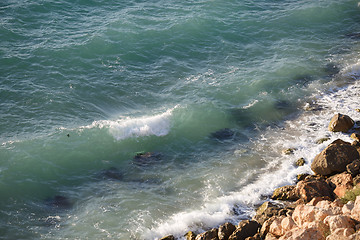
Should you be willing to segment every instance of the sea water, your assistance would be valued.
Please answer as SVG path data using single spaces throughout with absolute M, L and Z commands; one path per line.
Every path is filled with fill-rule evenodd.
M 283 1 L 155 0 L 106 1 L 4 0 L 0 5 L 0 239 L 157 239 L 169 234 L 180 238 L 189 230 L 200 232 L 228 221 L 235 223 L 252 216 L 257 205 L 268 199 L 274 188 L 294 182 L 298 173 L 311 173 L 310 164 L 315 155 L 334 139 L 351 140 L 347 134 L 327 132 L 327 124 L 333 113 L 342 112 L 359 121 L 358 109 L 360 66 L 360 8 L 355 0 Z M 303 167 L 295 167 L 294 162 L 301 157 L 307 161 Z M 295 148 L 294 155 L 284 155 L 281 150 Z M 330 139 L 320 144 L 315 141 L 324 137 Z

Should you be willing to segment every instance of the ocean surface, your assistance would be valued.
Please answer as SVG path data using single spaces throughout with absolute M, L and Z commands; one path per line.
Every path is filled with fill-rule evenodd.
M 327 124 L 333 114 L 339 112 L 347 114 L 355 120 L 360 120 L 359 108 L 360 86 L 360 8 L 357 0 L 256 0 L 176 0 L 172 1 L 158 0 L 97 1 L 93 0 L 1 0 L 0 5 L 0 239 L 157 239 L 169 234 L 180 238 L 189 230 L 199 232 L 229 221 L 234 223 L 252 216 L 257 205 L 268 199 L 274 188 L 294 182 L 298 173 L 311 173 L 310 164 L 315 155 L 334 139 L 351 140 L 347 134 L 327 132 Z M 303 167 L 295 167 L 294 162 L 301 157 L 307 161 Z M 294 148 L 293 155 L 283 155 L 282 150 Z M 324 137 L 330 139 L 319 145 L 315 141 Z

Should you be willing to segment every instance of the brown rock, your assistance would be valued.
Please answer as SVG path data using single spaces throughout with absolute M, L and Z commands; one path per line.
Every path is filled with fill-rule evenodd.
M 328 211 L 314 206 L 306 205 L 298 205 L 295 209 L 292 216 L 293 221 L 295 222 L 298 227 L 302 227 L 305 223 L 318 221 L 322 222 L 325 218 L 331 214 L 332 213 Z
M 260 230 L 260 234 L 262 238 L 266 238 L 264 237 L 269 233 L 270 227 L 272 223 L 277 217 L 278 216 L 272 216 L 263 223 L 261 228 Z
M 248 237 L 244 240 L 262 240 L 262 239 L 259 233 L 256 233 L 255 235 L 251 237 Z
M 196 238 L 196 234 L 191 231 L 190 231 L 188 232 L 183 236 L 187 239 L 185 240 L 195 240 Z
M 302 174 L 298 174 L 296 178 L 298 182 L 304 180 L 305 180 L 306 177 L 310 175 L 306 173 Z
M 313 198 L 318 197 L 323 197 L 321 198 L 328 197 L 329 199 L 333 199 L 333 195 L 332 188 L 322 179 L 317 180 L 313 179 L 315 180 L 304 180 L 297 183 L 296 188 L 297 193 L 300 198 L 304 200 L 304 202 L 308 202 L 312 200 Z
M 169 236 L 164 237 L 159 240 L 175 240 L 175 237 L 173 235 L 169 235 Z
M 332 119 L 331 119 L 328 127 L 329 131 L 336 132 L 348 132 L 353 126 L 355 122 L 349 117 L 349 116 L 338 113 L 339 114 L 335 114 Z
M 352 133 L 350 137 L 355 140 L 359 142 L 360 142 L 360 134 L 356 133 Z
M 282 150 L 282 153 L 285 155 L 290 155 L 295 153 L 293 152 L 297 149 L 295 148 L 290 148 Z
M 300 198 L 299 197 L 296 191 L 296 186 L 291 185 L 287 185 L 287 186 L 280 187 L 274 190 L 273 194 L 271 198 L 271 199 L 278 200 L 282 200 L 295 201 Z
M 281 207 L 275 205 L 270 202 L 264 202 L 258 209 L 255 216 L 254 215 L 253 219 L 262 225 L 266 220 L 273 216 L 276 216 L 281 208 Z
M 218 240 L 218 229 L 214 228 L 215 229 L 212 229 L 196 236 L 195 240 Z
M 330 138 L 328 137 L 323 137 L 325 138 L 321 138 L 317 140 L 316 141 L 317 144 L 321 144 L 326 141 L 330 140 Z
M 260 226 L 258 222 L 249 220 L 243 220 L 245 221 L 241 221 L 238 226 L 234 233 L 229 237 L 229 240 L 242 240 L 255 235 L 258 231 L 258 229 Z
M 224 224 L 219 227 L 218 232 L 218 236 L 219 240 L 227 240 L 232 233 L 236 230 L 236 227 L 231 223 L 228 222 Z
M 316 156 L 311 165 L 311 169 L 317 174 L 322 175 L 329 175 L 342 172 L 346 170 L 346 165 L 359 158 L 359 154 L 355 147 L 351 146 L 351 144 L 338 139 L 333 142 L 329 145 L 320 153 Z
M 350 201 L 346 203 L 342 208 L 342 213 L 345 215 L 351 215 L 351 212 L 354 207 L 354 202 L 352 201 Z
M 337 197 L 341 198 L 345 195 L 346 191 L 347 191 L 353 188 L 353 180 L 350 173 L 341 173 L 330 177 L 330 178 L 327 179 L 327 181 L 330 185 L 332 184 L 335 188 L 334 192 Z
M 347 165 L 346 168 L 347 172 L 353 177 L 354 177 L 360 173 L 360 160 L 358 159 L 356 160 L 355 160 Z
M 297 160 L 295 164 L 297 166 L 303 166 L 305 163 L 305 159 L 303 158 L 301 158 Z
M 360 142 L 358 141 L 354 141 L 350 144 L 355 147 L 360 147 Z
M 270 233 L 268 233 L 265 238 L 265 240 L 278 240 L 278 238 Z

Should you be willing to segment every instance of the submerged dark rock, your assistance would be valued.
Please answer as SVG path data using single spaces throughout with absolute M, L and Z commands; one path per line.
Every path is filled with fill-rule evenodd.
M 151 164 L 160 160 L 161 160 L 161 155 L 160 153 L 152 152 L 140 152 L 142 153 L 137 153 L 133 159 L 134 164 L 141 166 L 145 166 Z
M 53 208 L 55 208 L 68 209 L 72 207 L 72 204 L 68 198 L 64 196 L 58 195 L 55 196 L 51 198 L 46 199 L 45 204 Z
M 339 73 L 340 71 L 340 69 L 336 64 L 332 63 L 328 63 L 325 67 L 324 71 L 330 75 L 328 76 L 333 76 Z
M 123 179 L 123 175 L 122 174 L 117 168 L 113 167 L 111 167 L 111 168 L 103 170 L 102 172 L 101 170 L 101 177 L 105 179 L 121 180 Z
M 219 130 L 213 133 L 211 133 L 210 137 L 218 140 L 226 140 L 231 139 L 235 136 L 235 132 L 232 130 L 228 128 L 224 128 L 224 129 Z

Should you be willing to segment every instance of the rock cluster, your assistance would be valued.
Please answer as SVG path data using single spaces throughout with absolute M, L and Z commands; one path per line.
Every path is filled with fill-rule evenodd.
M 356 240 L 360 239 L 360 196 L 354 197 L 354 201 L 349 201 L 344 198 L 348 192 L 360 188 L 360 146 L 358 133 L 351 136 L 356 141 L 349 143 L 338 139 L 329 144 L 322 152 L 318 154 L 312 162 L 311 168 L 316 175 L 303 174 L 299 175 L 297 184 L 284 186 L 275 189 L 271 198 L 278 201 L 268 201 L 262 204 L 258 209 L 255 216 L 250 220 L 243 220 L 236 226 L 227 222 L 219 227 L 197 235 L 189 231 L 184 237 L 188 240 L 293 240 Z M 347 132 L 354 126 L 354 121 L 346 115 L 336 114 L 329 125 L 329 131 L 336 131 Z M 172 235 L 161 239 L 175 239 Z M 304 164 L 305 160 L 300 160 L 298 165 Z M 288 151 L 283 154 L 291 154 L 292 151 Z

